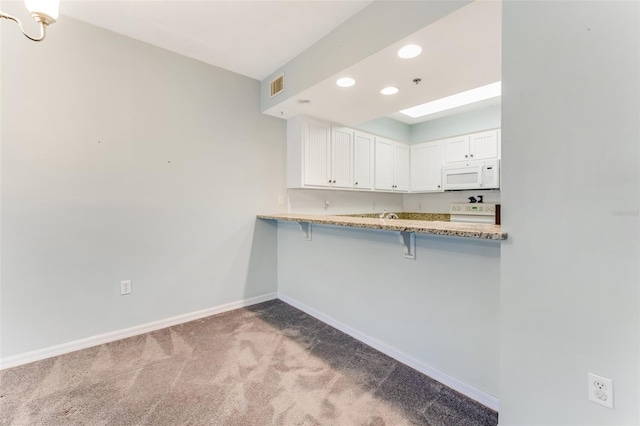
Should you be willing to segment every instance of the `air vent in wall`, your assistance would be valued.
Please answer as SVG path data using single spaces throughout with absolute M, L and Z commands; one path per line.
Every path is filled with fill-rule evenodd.
M 270 97 L 273 97 L 284 91 L 284 74 L 283 74 L 274 79 L 270 84 Z

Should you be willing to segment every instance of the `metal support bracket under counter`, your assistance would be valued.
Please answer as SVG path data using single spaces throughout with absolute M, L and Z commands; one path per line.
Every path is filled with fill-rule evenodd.
M 305 236 L 306 241 L 312 241 L 312 228 L 311 223 L 307 222 L 298 222 L 298 226 Z
M 398 232 L 400 244 L 404 247 L 403 255 L 405 258 L 415 260 L 416 258 L 416 248 L 415 233 L 404 231 Z M 312 224 L 308 222 L 298 222 L 298 226 L 303 233 L 307 241 L 312 241 Z
M 404 247 L 404 253 L 403 255 L 405 258 L 415 260 L 416 258 L 416 246 L 415 233 L 411 232 L 401 231 L 399 234 L 400 242 Z

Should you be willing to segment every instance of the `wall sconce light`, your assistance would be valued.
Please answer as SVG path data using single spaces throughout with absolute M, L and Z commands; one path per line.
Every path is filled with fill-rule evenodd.
M 40 37 L 32 37 L 26 33 L 22 24 L 18 19 L 1 11 L 0 12 L 0 18 L 3 18 L 15 21 L 19 26 L 24 35 L 31 40 L 36 41 L 41 41 L 45 38 L 47 26 L 55 22 L 58 17 L 59 11 L 59 0 L 24 0 L 25 6 L 35 21 L 39 23 L 40 29 Z

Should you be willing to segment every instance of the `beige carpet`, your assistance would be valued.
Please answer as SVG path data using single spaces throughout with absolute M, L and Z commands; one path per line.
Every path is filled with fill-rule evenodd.
M 11 369 L 0 372 L 0 425 L 346 425 L 497 425 L 497 414 L 290 306 L 280 301 L 272 301 Z

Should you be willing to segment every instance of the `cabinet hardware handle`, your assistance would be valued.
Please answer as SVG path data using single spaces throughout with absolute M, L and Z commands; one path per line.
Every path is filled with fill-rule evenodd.
M 465 158 L 468 158 L 468 155 L 465 155 Z
M 355 185 L 358 185 L 358 182 L 355 182 Z
M 473 154 L 471 154 L 470 157 L 473 157 Z

